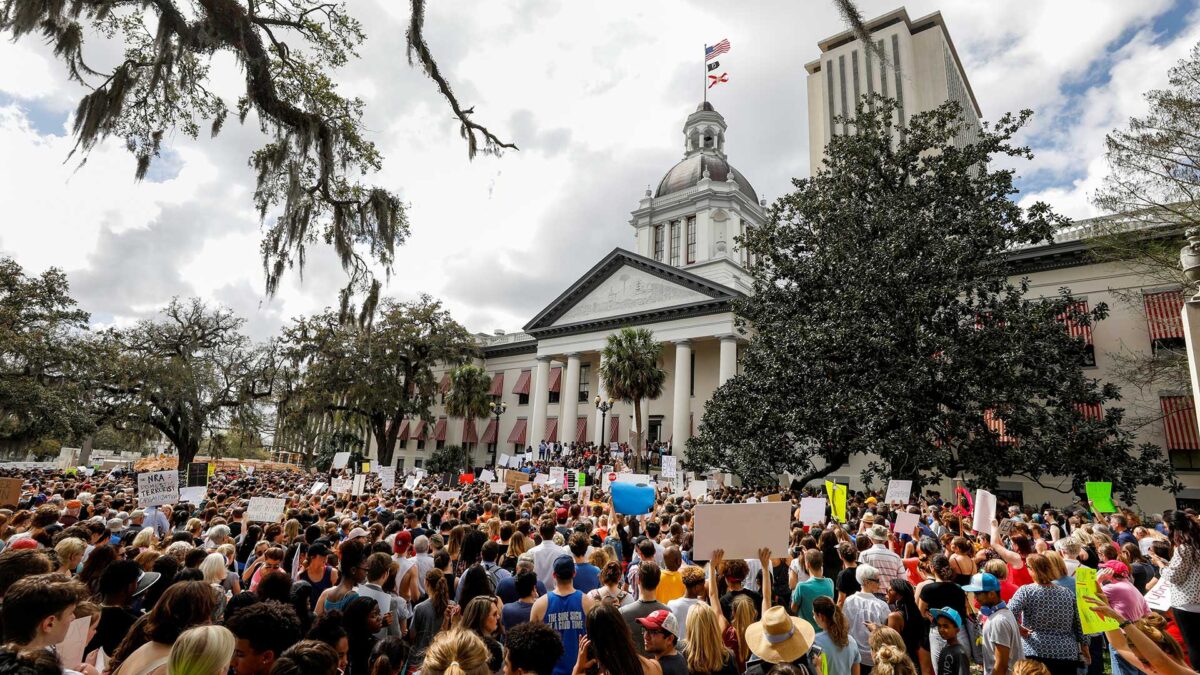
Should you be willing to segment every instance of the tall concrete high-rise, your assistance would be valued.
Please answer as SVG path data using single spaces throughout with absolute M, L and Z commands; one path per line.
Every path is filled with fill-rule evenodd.
M 825 147 L 833 135 L 853 130 L 853 126 L 833 121 L 838 115 L 853 119 L 856 103 L 860 97 L 877 93 L 896 100 L 898 123 L 904 124 L 912 115 L 935 108 L 950 99 L 960 103 L 966 125 L 956 141 L 966 143 L 978 135 L 981 112 L 941 14 L 937 11 L 912 21 L 904 7 L 864 22 L 874 44 L 871 49 L 847 30 L 818 42 L 820 58 L 806 64 L 809 120 L 810 168 L 814 173 L 823 160 Z

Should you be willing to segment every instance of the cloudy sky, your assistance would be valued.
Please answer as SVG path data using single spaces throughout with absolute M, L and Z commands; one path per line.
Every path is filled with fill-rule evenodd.
M 809 172 L 804 64 L 818 56 L 816 41 L 845 29 L 828 0 L 682 1 L 583 3 L 564 0 L 440 0 L 429 4 L 427 39 L 464 105 L 475 106 L 477 119 L 522 150 L 470 161 L 447 107 L 430 82 L 406 64 L 403 37 L 408 3 L 397 0 L 348 0 L 369 35 L 360 59 L 339 75 L 344 91 L 366 100 L 368 136 L 384 151 L 385 167 L 375 179 L 411 204 L 412 237 L 399 253 L 387 293 L 404 299 L 426 292 L 442 299 L 472 331 L 515 330 L 613 247 L 633 245 L 629 214 L 648 185 L 655 184 L 682 154 L 681 124 L 701 98 L 702 46 L 728 37 L 734 48 L 725 58 L 730 80 L 710 97 L 727 122 L 730 160 L 771 200 Z M 116 140 L 96 148 L 83 168 L 66 158 L 73 145 L 68 122 L 80 93 L 40 41 L 0 42 L 0 253 L 14 257 L 31 273 L 56 265 L 69 273 L 73 293 L 98 324 L 121 324 L 152 314 L 174 296 L 198 296 L 230 306 L 245 316 L 255 337 L 269 337 L 284 320 L 334 304 L 343 279 L 330 251 L 312 255 L 304 280 L 289 275 L 276 299 L 264 298 L 258 244 L 260 224 L 249 203 L 254 179 L 245 159 L 263 140 L 255 125 L 228 124 L 219 139 L 174 137 L 144 183 L 133 182 L 134 162 Z M 941 10 L 987 120 L 1026 107 L 1038 113 L 1025 138 L 1038 157 L 1020 168 L 1022 200 L 1043 198 L 1071 217 L 1096 215 L 1088 199 L 1104 175 L 1103 134 L 1144 110 L 1143 91 L 1165 83 L 1167 69 L 1200 41 L 1200 13 L 1195 2 L 1176 0 L 913 0 L 906 5 L 913 18 Z M 240 75 L 232 60 L 218 57 L 213 64 L 214 87 L 234 100 Z M 896 1 L 859 0 L 868 18 L 898 7 Z M 98 60 L 115 55 L 111 45 L 92 44 Z

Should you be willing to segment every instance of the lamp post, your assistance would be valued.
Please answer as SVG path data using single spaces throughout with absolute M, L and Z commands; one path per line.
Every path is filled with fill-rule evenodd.
M 1185 299 L 1181 313 L 1190 377 L 1193 401 L 1198 413 L 1197 419 L 1200 420 L 1200 360 L 1200 291 L 1196 295 Z M 1191 227 L 1185 233 L 1188 243 L 1180 249 L 1180 262 L 1185 278 L 1193 284 L 1200 283 L 1200 227 Z
M 600 441 L 601 451 L 603 450 L 605 443 L 606 415 L 613 408 L 614 404 L 613 399 L 602 400 L 600 396 L 596 396 L 594 402 L 596 409 L 600 411 L 602 416 Z
M 489 405 L 491 413 L 495 416 L 495 420 L 496 438 L 492 452 L 492 468 L 496 469 L 496 459 L 497 455 L 500 419 L 501 415 L 507 408 L 507 404 L 501 401 L 492 401 Z

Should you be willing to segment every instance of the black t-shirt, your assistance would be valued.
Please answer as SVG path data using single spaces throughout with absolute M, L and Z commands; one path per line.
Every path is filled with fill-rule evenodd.
M 936 581 L 927 583 L 921 590 L 920 597 L 931 608 L 951 608 L 958 612 L 960 616 L 966 616 L 966 594 L 959 586 L 953 583 Z
M 844 594 L 848 597 L 861 591 L 861 587 L 856 578 L 856 568 L 845 568 L 838 573 L 835 584 L 836 591 Z
M 101 608 L 101 617 L 98 624 L 96 633 L 85 649 L 85 653 L 90 653 L 98 647 L 103 647 L 105 654 L 111 656 L 139 617 L 139 615 L 129 610 L 123 608 L 106 606 Z
M 681 654 L 676 653 L 671 655 L 659 658 L 658 661 L 664 675 L 689 675 L 686 661 Z
M 732 615 L 733 603 L 736 597 L 742 594 L 751 600 L 756 617 L 761 610 L 762 598 L 760 593 L 743 588 L 743 589 L 735 591 L 729 591 L 722 595 L 720 599 L 721 606 L 727 620 L 732 620 Z
M 940 653 L 938 662 L 936 675 L 970 675 L 970 661 L 967 651 L 963 645 L 956 643 L 943 647 Z

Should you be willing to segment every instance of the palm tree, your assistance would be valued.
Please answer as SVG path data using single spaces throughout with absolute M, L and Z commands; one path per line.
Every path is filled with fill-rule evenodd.
M 662 350 L 661 344 L 655 340 L 651 330 L 643 328 L 623 328 L 608 338 L 603 353 L 600 375 L 610 396 L 633 405 L 636 432 L 634 436 L 635 446 L 635 458 L 640 458 L 642 449 L 642 418 L 641 403 L 643 399 L 655 399 L 662 395 L 666 374 L 659 366 Z
M 491 378 L 483 367 L 467 364 L 450 371 L 450 388 L 445 401 L 445 409 L 449 415 L 465 419 L 468 425 L 474 425 L 476 419 L 489 416 L 492 398 L 490 394 Z

